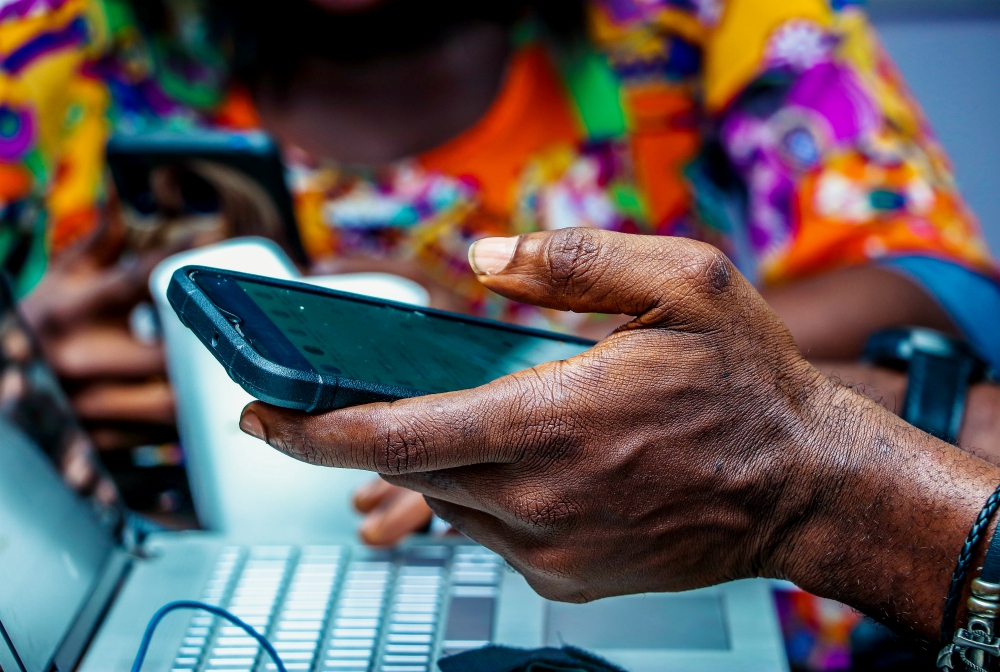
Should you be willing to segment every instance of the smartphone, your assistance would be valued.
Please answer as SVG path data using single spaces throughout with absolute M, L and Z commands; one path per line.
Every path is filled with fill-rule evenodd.
M 240 205 L 236 210 L 245 215 L 238 222 L 229 222 L 222 238 L 257 235 L 275 240 L 297 263 L 305 264 L 307 260 L 298 230 L 292 197 L 285 178 L 285 169 L 277 146 L 267 134 L 259 131 L 243 132 L 193 129 L 185 131 L 164 131 L 117 133 L 108 142 L 106 152 L 108 164 L 119 198 L 133 216 L 126 219 L 134 225 L 137 241 L 149 238 L 155 231 L 141 231 L 162 226 L 165 218 L 157 216 L 166 212 L 174 224 L 179 219 L 195 220 L 200 216 L 225 212 L 226 203 Z
M 348 406 L 472 388 L 545 362 L 569 358 L 594 346 L 594 341 L 286 281 L 190 265 L 173 273 L 166 297 L 184 325 L 193 330 L 226 369 L 231 378 L 252 395 L 270 404 L 310 412 L 319 412 Z

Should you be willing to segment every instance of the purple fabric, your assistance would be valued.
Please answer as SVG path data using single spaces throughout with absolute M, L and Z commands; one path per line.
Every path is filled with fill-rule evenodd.
M 767 254 L 789 241 L 793 234 L 790 214 L 797 182 L 802 172 L 817 167 L 827 152 L 856 144 L 863 137 L 877 130 L 880 120 L 877 106 L 853 71 L 845 66 L 825 61 L 799 73 L 779 108 L 767 117 L 760 117 L 736 106 L 725 115 L 721 128 L 721 140 L 733 162 L 746 179 L 749 194 L 748 231 L 751 244 L 758 254 Z
M 31 147 L 35 138 L 36 125 L 31 109 L 18 110 L 7 106 L 0 106 L 0 160 L 9 161 L 14 161 L 21 158 Z
M 21 18 L 35 12 L 41 13 L 58 9 L 65 4 L 68 0 L 15 0 L 0 7 L 0 22 L 13 18 Z

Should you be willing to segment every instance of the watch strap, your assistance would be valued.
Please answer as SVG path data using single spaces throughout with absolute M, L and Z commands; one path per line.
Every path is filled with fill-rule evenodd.
M 908 363 L 908 384 L 901 416 L 916 427 L 949 443 L 956 444 L 964 415 L 965 401 L 974 366 L 973 360 L 969 357 L 944 357 L 923 352 L 914 352 Z
M 900 415 L 907 422 L 945 441 L 956 444 L 964 414 L 966 395 L 971 383 L 982 379 L 987 369 L 986 363 L 965 342 L 930 329 L 913 327 L 887 330 L 871 335 L 862 358 L 874 364 L 908 372 L 908 385 Z

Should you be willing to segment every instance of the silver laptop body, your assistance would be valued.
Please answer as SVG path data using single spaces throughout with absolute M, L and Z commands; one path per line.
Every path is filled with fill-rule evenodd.
M 688 593 L 611 598 L 586 605 L 553 604 L 536 596 L 521 577 L 505 568 L 499 557 L 467 540 L 418 540 L 393 550 L 368 549 L 341 539 L 281 539 L 277 531 L 263 531 L 257 539 L 240 539 L 200 532 L 155 534 L 129 549 L 100 522 L 91 504 L 68 490 L 50 463 L 17 428 L 0 419 L 0 665 L 7 672 L 43 672 L 78 668 L 83 672 L 129 671 L 145 626 L 159 607 L 174 600 L 195 599 L 227 607 L 271 639 L 289 670 L 424 672 L 435 669 L 437 657 L 493 642 L 526 647 L 573 644 L 595 652 L 634 672 L 661 670 L 784 670 L 786 663 L 768 583 L 750 580 Z M 275 670 L 245 633 L 207 614 L 184 612 L 167 616 L 153 641 L 145 670 Z

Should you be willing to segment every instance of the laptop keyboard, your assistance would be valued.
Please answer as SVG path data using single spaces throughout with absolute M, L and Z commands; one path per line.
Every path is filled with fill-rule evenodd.
M 479 546 L 416 545 L 402 550 L 384 551 L 342 546 L 285 546 L 233 547 L 222 550 L 200 600 L 225 608 L 268 637 L 289 671 L 344 672 L 428 672 L 435 669 L 436 657 L 486 645 L 491 640 L 502 567 L 500 557 Z M 201 612 L 192 618 L 173 666 L 173 672 L 273 672 L 277 667 L 251 636 L 223 619 Z

